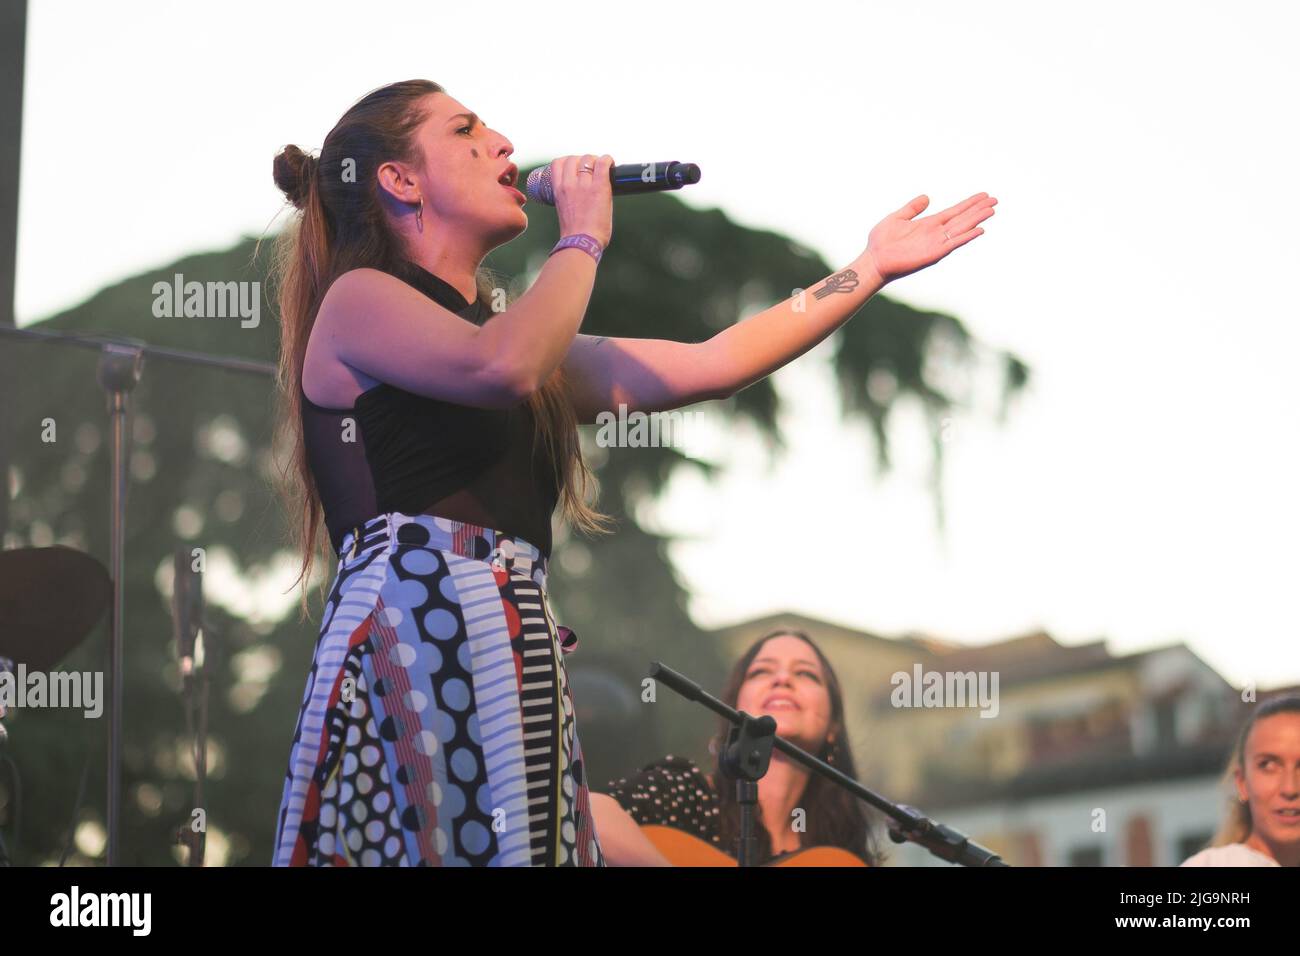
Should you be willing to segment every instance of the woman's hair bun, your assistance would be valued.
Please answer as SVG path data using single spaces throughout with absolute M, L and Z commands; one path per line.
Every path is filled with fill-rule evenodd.
M 316 171 L 317 159 L 305 152 L 295 145 L 286 145 L 274 159 L 273 172 L 275 183 L 295 207 L 302 209 L 306 202 L 310 186 Z

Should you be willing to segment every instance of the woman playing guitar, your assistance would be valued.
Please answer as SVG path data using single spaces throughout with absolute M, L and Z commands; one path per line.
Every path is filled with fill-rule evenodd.
M 710 745 L 715 768 L 707 775 L 691 761 L 671 755 L 607 786 L 608 794 L 592 793 L 592 810 L 608 865 L 638 866 L 697 865 L 733 865 L 740 816 L 733 782 L 720 775 L 716 761 L 730 725 L 724 723 Z M 763 636 L 736 662 L 721 697 L 727 704 L 752 715 L 769 715 L 777 721 L 776 733 L 852 777 L 856 775 L 846 728 L 840 684 L 828 660 L 806 633 L 782 629 Z M 855 798 L 774 750 L 767 774 L 760 780 L 756 832 L 759 863 L 775 862 L 799 865 L 877 865 L 882 859 L 866 811 Z

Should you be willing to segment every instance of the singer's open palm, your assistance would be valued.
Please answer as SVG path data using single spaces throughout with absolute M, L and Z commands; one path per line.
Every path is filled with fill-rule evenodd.
M 992 216 L 997 200 L 981 192 L 941 212 L 919 219 L 914 219 L 930 204 L 927 195 L 919 196 L 881 221 L 870 231 L 867 252 L 881 277 L 887 282 L 907 275 L 933 264 L 984 232 L 979 223 Z

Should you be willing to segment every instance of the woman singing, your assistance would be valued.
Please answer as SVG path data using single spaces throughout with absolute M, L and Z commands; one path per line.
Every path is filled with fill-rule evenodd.
M 982 193 L 931 217 L 914 221 L 929 201 L 921 196 L 874 228 L 859 259 L 798 300 L 787 300 L 698 344 L 578 335 L 612 225 L 611 156 L 567 156 L 551 164 L 561 238 L 527 292 L 505 304 L 481 264 L 488 252 L 523 233 L 528 226 L 509 141 L 429 80 L 412 80 L 374 90 L 349 109 L 326 137 L 317 159 L 290 145 L 275 158 L 275 181 L 302 215 L 280 240 L 276 270 L 282 328 L 280 383 L 286 411 L 281 420 L 295 450 L 294 493 L 300 505 L 306 582 L 323 519 L 337 562 L 295 731 L 277 825 L 277 865 L 603 865 L 563 661 L 573 634 L 555 623 L 546 595 L 554 508 L 581 530 L 601 530 L 607 519 L 585 502 L 589 479 L 576 431 L 603 410 L 658 411 L 726 397 L 771 373 L 826 338 L 888 281 L 932 264 L 979 235 L 995 201 Z

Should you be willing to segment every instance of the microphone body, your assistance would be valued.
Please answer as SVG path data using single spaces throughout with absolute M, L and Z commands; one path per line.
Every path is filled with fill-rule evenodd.
M 697 183 L 700 179 L 700 169 L 695 163 L 669 162 L 615 165 L 610 168 L 610 179 L 613 196 L 639 194 L 680 189 L 682 186 Z M 550 164 L 533 170 L 528 176 L 525 191 L 529 199 L 547 205 L 555 206 L 555 201 Z

